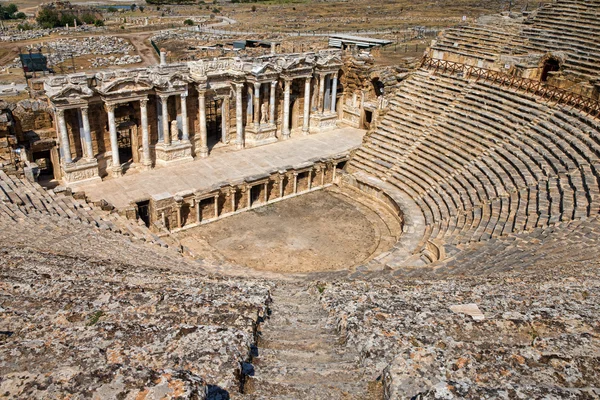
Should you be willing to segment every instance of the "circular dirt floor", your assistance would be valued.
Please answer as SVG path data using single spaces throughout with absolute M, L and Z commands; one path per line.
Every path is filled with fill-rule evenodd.
M 377 214 L 361 204 L 341 194 L 328 191 L 317 191 L 241 213 L 227 218 L 182 232 L 178 236 L 182 244 L 192 250 L 197 255 L 208 258 L 224 258 L 234 263 L 260 270 L 292 273 L 337 270 L 351 267 L 367 260 L 378 247 L 381 235 L 380 231 L 373 222 Z M 222 257 L 214 254 L 216 249 Z M 212 256 L 205 257 L 212 252 Z

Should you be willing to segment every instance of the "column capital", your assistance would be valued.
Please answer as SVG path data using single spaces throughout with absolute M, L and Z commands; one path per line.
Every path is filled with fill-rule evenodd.
M 275 81 L 271 81 L 270 83 L 272 87 L 275 87 L 277 84 L 278 83 L 277 80 L 273 80 Z
M 81 112 L 85 114 L 89 113 L 88 112 L 89 106 L 87 105 L 80 107 Z
M 255 82 L 253 83 L 255 90 L 258 90 L 260 87 L 262 83 L 260 82 Z
M 166 101 L 171 96 L 168 94 L 158 94 L 158 95 L 162 101 Z
M 59 117 L 64 117 L 64 112 L 65 110 L 61 108 L 55 108 L 54 111 L 57 115 Z
M 142 98 L 144 99 L 140 99 L 140 104 L 142 107 L 146 107 L 148 103 L 149 99 L 147 98 Z
M 112 103 L 105 103 L 104 106 L 107 112 L 114 112 L 115 108 L 116 108 L 116 104 Z
M 187 91 L 180 94 L 181 99 L 182 98 L 186 98 L 188 96 L 188 92 Z

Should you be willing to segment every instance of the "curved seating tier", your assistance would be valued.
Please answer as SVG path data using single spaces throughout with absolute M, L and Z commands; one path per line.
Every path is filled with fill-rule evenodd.
M 485 62 L 501 62 L 501 55 L 521 55 L 533 53 L 559 52 L 566 58 L 561 70 L 584 80 L 596 79 L 599 75 L 597 66 L 600 62 L 600 44 L 597 39 L 600 32 L 600 20 L 597 16 L 600 12 L 600 2 L 587 0 L 558 0 L 542 6 L 521 23 L 508 17 L 493 19 L 494 24 L 478 24 L 448 29 L 430 48 L 435 51 L 453 55 L 461 59 L 459 62 L 474 64 L 481 60 Z
M 0 170 L 0 218 L 7 218 L 17 221 L 27 218 L 35 218 L 41 214 L 49 216 L 57 220 L 64 219 L 102 229 L 109 230 L 144 241 L 161 245 L 166 245 L 163 241 L 148 229 L 145 225 L 141 225 L 136 221 L 129 220 L 116 213 L 107 212 L 97 208 L 83 200 L 76 199 L 70 195 L 46 190 L 36 183 L 32 183 L 23 178 L 6 174 L 5 172 Z
M 409 195 L 422 210 L 427 228 L 422 246 L 427 242 L 450 247 L 545 227 L 560 222 L 596 216 L 600 211 L 599 193 L 600 165 L 600 121 L 577 110 L 485 83 L 456 77 L 435 75 L 420 69 L 404 82 L 375 130 L 365 137 L 363 144 L 355 153 L 349 163 L 349 172 L 361 171 L 388 182 Z

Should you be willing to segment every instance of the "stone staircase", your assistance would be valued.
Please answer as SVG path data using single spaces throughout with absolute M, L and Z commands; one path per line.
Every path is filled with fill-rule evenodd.
M 253 362 L 255 368 L 249 370 L 244 389 L 246 399 L 362 399 L 381 399 L 381 384 L 364 375 L 358 363 L 358 354 L 354 349 L 345 347 L 335 327 L 319 303 L 319 294 L 309 292 L 305 287 L 293 282 L 287 282 L 277 286 L 271 293 L 272 300 L 270 317 L 262 324 L 258 347 Z

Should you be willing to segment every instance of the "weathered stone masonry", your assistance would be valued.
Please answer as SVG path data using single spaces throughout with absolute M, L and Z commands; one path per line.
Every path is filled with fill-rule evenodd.
M 161 64 L 153 67 L 98 72 L 94 75 L 78 74 L 51 77 L 44 81 L 44 90 L 54 112 L 60 155 L 60 169 L 63 181 L 67 184 L 98 179 L 109 174 L 117 178 L 131 168 L 149 169 L 155 166 L 189 161 L 196 157 L 207 157 L 211 147 L 229 145 L 241 149 L 288 139 L 291 135 L 317 133 L 337 126 L 341 119 L 339 109 L 344 93 L 339 80 L 343 63 L 341 51 L 327 51 L 315 53 L 273 55 L 247 60 L 234 58 L 190 62 L 183 64 L 168 64 L 162 60 Z

